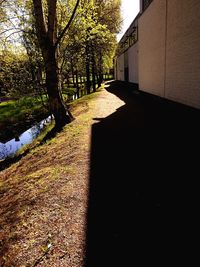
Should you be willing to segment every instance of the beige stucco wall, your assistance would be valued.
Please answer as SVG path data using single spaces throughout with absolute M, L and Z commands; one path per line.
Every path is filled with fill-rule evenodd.
M 139 19 L 138 23 L 139 25 L 138 29 L 139 33 L 139 88 L 144 91 L 161 96 L 164 96 L 164 87 L 165 65 L 165 45 L 166 23 L 166 0 L 154 0 L 150 5 L 145 11 Z
M 117 80 L 117 58 L 114 58 L 114 79 Z
M 167 25 L 167 35 L 166 58 L 166 74 L 165 97 L 194 107 L 200 108 L 200 0 L 168 0 Z
M 138 42 L 136 43 L 128 49 L 128 59 L 129 75 L 129 82 L 136 83 L 138 83 Z
M 154 0 L 149 6 L 141 15 L 138 20 L 138 43 L 128 49 L 129 81 L 139 83 L 139 89 L 144 91 L 194 107 L 200 108 L 200 0 Z M 124 80 L 124 54 L 118 58 L 118 68 L 117 75 L 119 80 Z
M 158 95 L 193 107 L 200 108 L 200 0 L 154 0 L 141 16 L 139 19 L 139 88 L 144 91 Z
M 144 91 L 161 96 L 164 96 L 164 86 L 165 64 L 165 42 L 166 22 L 165 18 L 166 14 L 166 0 L 154 0 L 151 4 L 145 11 L 139 19 L 138 23 L 139 39 L 139 88 Z
M 125 81 L 124 80 L 124 54 L 120 55 L 117 59 L 117 80 Z

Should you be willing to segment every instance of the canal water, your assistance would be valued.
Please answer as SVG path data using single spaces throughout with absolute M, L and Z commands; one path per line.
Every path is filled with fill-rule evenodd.
M 41 132 L 44 127 L 52 121 L 52 116 L 49 116 L 49 117 L 43 120 L 27 130 L 21 134 L 18 138 L 14 138 L 5 143 L 1 143 L 0 141 L 0 160 L 3 160 L 7 158 L 8 157 L 13 157 L 17 152 L 20 149 L 24 146 L 31 143 Z

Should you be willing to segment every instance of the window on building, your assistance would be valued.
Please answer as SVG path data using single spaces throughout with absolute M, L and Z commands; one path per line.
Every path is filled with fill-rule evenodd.
M 132 32 L 129 37 L 129 46 L 131 46 L 136 43 L 138 39 L 137 32 L 137 27 L 134 27 L 133 31 Z
M 123 38 L 123 39 L 119 44 L 117 52 L 118 56 L 119 55 L 123 53 L 138 41 L 138 32 L 137 27 L 132 27 L 129 31 Z

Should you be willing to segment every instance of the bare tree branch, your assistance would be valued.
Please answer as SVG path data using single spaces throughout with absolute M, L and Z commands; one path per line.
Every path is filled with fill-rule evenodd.
M 19 18 L 15 16 L 7 18 L 5 18 L 1 20 L 0 18 L 0 23 L 4 23 L 9 21 L 10 23 L 10 20 Z
M 7 36 L 6 35 L 5 40 L 8 40 L 10 36 L 14 35 L 15 34 L 23 32 L 22 30 L 18 30 L 18 31 L 13 32 Z
M 60 35 L 57 39 L 55 46 L 56 48 L 57 46 L 60 42 L 67 30 L 70 26 L 74 17 L 79 4 L 80 0 L 77 0 L 77 1 L 71 16 L 67 24 L 63 30 Z
M 0 31 L 0 35 L 2 35 L 6 33 L 7 32 L 11 31 L 16 30 L 16 32 L 22 32 L 29 33 L 24 30 L 20 28 L 12 27 L 14 28 L 10 28 L 5 30 L 1 32 Z

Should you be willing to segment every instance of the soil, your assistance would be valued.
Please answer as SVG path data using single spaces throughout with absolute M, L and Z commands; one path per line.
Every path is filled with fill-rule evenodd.
M 44 144 L 33 149 L 18 161 L 0 173 L 0 266 L 8 267 L 15 266 L 65 267 L 130 266 L 143 266 L 144 262 L 161 266 L 164 258 L 165 263 L 178 260 L 180 255 L 176 249 L 177 244 L 182 245 L 181 233 L 186 224 L 179 224 L 183 216 L 182 209 L 187 214 L 186 199 L 182 192 L 189 192 L 190 183 L 184 184 L 182 177 L 188 174 L 192 177 L 195 172 L 195 158 L 191 152 L 191 148 L 197 148 L 199 132 L 196 121 L 199 121 L 199 111 L 188 107 L 139 92 L 137 88 L 118 82 L 108 82 L 104 89 L 84 98 L 72 106 L 72 113 L 77 118 L 53 138 Z M 193 169 L 188 162 L 188 157 L 193 158 Z M 193 137 L 188 139 L 188 132 L 192 133 Z M 170 252 L 168 245 L 170 241 Z

